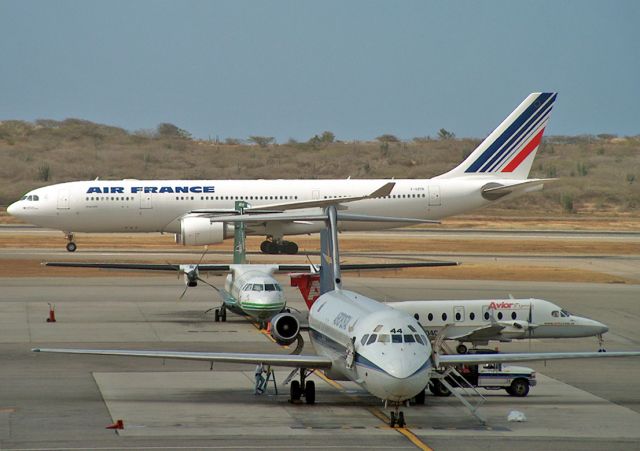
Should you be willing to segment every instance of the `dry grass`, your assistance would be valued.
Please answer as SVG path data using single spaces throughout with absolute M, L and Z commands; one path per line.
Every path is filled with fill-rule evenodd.
M 104 179 L 138 178 L 143 179 L 178 179 L 291 178 L 293 174 L 298 178 L 426 178 L 445 172 L 460 163 L 480 141 L 471 139 L 390 143 L 386 148 L 378 142 L 336 143 L 315 147 L 305 144 L 284 144 L 262 148 L 246 145 L 229 145 L 183 139 L 133 134 L 122 129 L 76 120 L 61 121 L 45 121 L 36 124 L 9 120 L 0 124 L 0 204 L 8 204 L 27 191 L 36 187 L 71 180 L 92 179 L 98 176 Z M 640 204 L 640 137 L 614 139 L 588 137 L 556 138 L 545 140 L 533 167 L 531 177 L 560 177 L 559 181 L 548 186 L 544 191 L 501 203 L 488 210 L 489 214 L 565 215 L 571 217 L 582 215 L 632 215 L 637 217 Z M 564 210 L 560 196 L 571 196 L 576 214 L 571 214 Z M 49 167 L 49 179 L 43 180 L 42 166 Z

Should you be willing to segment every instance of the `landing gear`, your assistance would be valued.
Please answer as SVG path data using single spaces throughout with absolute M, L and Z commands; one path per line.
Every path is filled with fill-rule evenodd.
M 73 233 L 69 232 L 65 234 L 65 238 L 66 238 L 68 242 L 66 246 L 66 250 L 69 252 L 75 252 L 77 248 L 77 246 L 74 241 L 74 237 Z
M 300 380 L 292 380 L 290 384 L 290 397 L 289 402 L 294 403 L 300 401 L 304 396 L 306 404 L 315 404 L 315 382 L 310 380 L 305 379 L 314 371 L 309 371 L 304 368 L 299 368 Z M 294 376 L 295 372 L 289 376 Z
M 457 353 L 460 354 L 466 354 L 468 350 L 467 346 L 462 343 L 460 343 L 456 348 Z
M 602 334 L 598 334 L 597 337 L 599 345 L 598 353 L 599 352 L 606 352 L 606 350 L 604 344 L 604 340 L 602 336 Z
M 226 309 L 223 307 L 219 308 L 216 308 L 214 312 L 214 321 L 217 322 L 226 322 Z
M 280 240 L 282 241 L 270 240 L 269 239 L 262 242 L 260 248 L 261 252 L 267 254 L 287 254 L 292 255 L 298 253 L 298 246 L 295 242 Z
M 426 391 L 424 390 L 423 389 L 420 393 L 415 396 L 413 400 L 416 405 L 424 405 L 425 403 L 426 395 Z
M 396 404 L 395 409 L 395 411 L 390 412 L 390 421 L 389 423 L 392 428 L 396 427 L 401 428 L 405 427 L 406 424 L 403 411 L 399 411 L 399 404 Z

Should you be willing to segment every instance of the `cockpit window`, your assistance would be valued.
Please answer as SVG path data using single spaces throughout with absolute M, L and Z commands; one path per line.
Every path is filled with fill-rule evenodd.
M 365 345 L 369 336 L 369 334 L 365 334 L 362 338 L 361 340 L 361 344 L 364 345 Z
M 20 200 L 20 201 L 28 199 L 27 198 L 26 194 L 25 196 L 21 197 Z
M 423 343 L 422 339 L 419 334 L 415 334 L 415 338 L 417 342 L 423 345 L 424 345 L 424 341 Z
M 250 291 L 252 288 L 252 284 L 247 284 L 241 289 L 244 291 Z
M 561 316 L 564 317 L 569 317 L 571 316 L 570 312 L 567 311 L 563 309 L 561 311 Z
M 39 201 L 39 196 L 37 195 L 33 195 L 33 201 Z
M 273 284 L 265 284 L 265 290 L 268 291 L 277 291 L 276 288 L 277 287 Z
M 379 332 L 383 327 L 383 325 L 377 325 L 374 330 L 374 332 Z
M 410 334 L 404 334 L 404 342 L 407 343 L 414 343 L 415 341 L 414 336 Z
M 378 337 L 378 342 L 385 343 L 389 343 L 390 341 L 390 335 L 388 334 L 380 334 Z
M 417 332 L 415 328 L 410 325 L 408 325 L 408 328 L 413 332 Z
M 37 195 L 25 195 L 20 198 L 20 201 L 25 201 L 23 200 L 30 201 L 39 201 L 39 196 Z
M 264 291 L 264 287 L 263 284 L 253 284 L 252 292 L 253 291 Z
M 392 336 L 391 334 L 392 342 L 393 343 L 402 343 L 402 335 L 398 334 L 393 334 Z
M 375 334 L 371 334 L 367 342 L 367 345 L 369 345 L 375 342 L 377 337 L 377 335 Z

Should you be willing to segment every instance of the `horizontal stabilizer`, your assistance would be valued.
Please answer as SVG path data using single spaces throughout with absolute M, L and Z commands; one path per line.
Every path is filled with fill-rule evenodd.
M 552 178 L 550 179 L 532 179 L 517 183 L 509 184 L 494 182 L 487 183 L 481 190 L 481 195 L 488 200 L 496 200 L 510 194 L 518 193 L 521 194 L 528 192 L 536 191 L 542 189 L 545 183 L 550 183 L 559 179 Z

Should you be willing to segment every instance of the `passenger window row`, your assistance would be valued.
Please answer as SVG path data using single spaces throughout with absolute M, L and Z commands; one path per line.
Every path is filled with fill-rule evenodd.
M 497 319 L 501 320 L 505 318 L 505 314 L 501 311 L 498 311 L 496 315 Z M 456 311 L 455 316 L 456 321 L 462 320 L 462 314 Z M 491 316 L 490 312 L 486 311 L 483 316 L 485 320 L 489 320 Z M 518 316 L 516 312 L 512 311 L 510 315 L 512 320 L 516 320 Z M 428 313 L 427 320 L 430 322 L 434 320 L 434 316 L 433 313 Z M 473 312 L 469 312 L 469 319 L 473 321 L 476 317 L 476 314 Z M 448 317 L 447 313 L 442 313 L 441 316 L 442 321 L 446 321 Z M 419 321 L 421 316 L 417 313 L 414 313 L 414 318 Z
M 207 200 L 205 201 L 214 200 L 297 200 L 298 196 L 291 195 L 269 196 L 247 196 L 229 195 L 227 196 L 200 196 L 200 200 Z M 194 196 L 176 196 L 175 200 L 195 200 Z
M 115 201 L 125 201 L 134 200 L 133 196 L 129 197 L 125 197 L 103 196 L 105 197 L 99 196 L 92 197 L 94 196 L 90 197 L 86 197 L 86 201 L 110 201 L 108 200 Z

